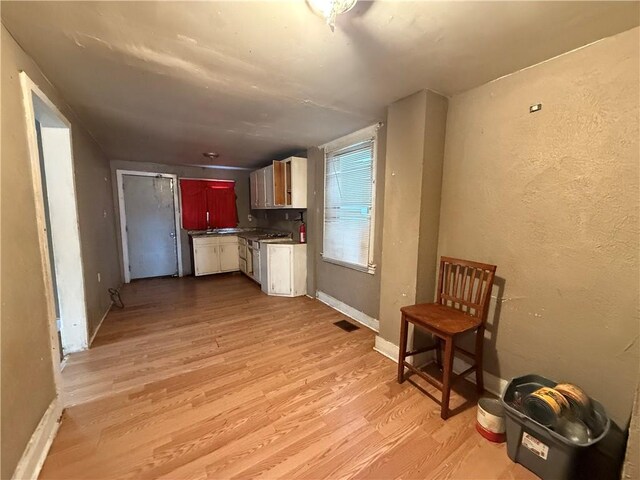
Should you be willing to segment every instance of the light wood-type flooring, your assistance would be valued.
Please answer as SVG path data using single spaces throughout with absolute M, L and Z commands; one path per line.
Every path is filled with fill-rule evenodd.
M 295 479 L 392 478 L 526 479 L 536 477 L 507 458 L 505 446 L 488 443 L 474 429 L 475 413 L 473 388 L 463 384 L 457 389 L 469 398 L 469 402 L 455 392 L 451 404 L 460 411 L 446 422 L 440 419 L 438 404 L 410 383 L 396 384 L 396 364 L 373 350 L 375 333 L 364 327 L 349 334 L 332 324 L 345 316 L 312 298 L 280 298 L 265 296 L 256 284 L 237 273 L 202 278 L 156 279 L 133 282 L 122 289 L 125 310 L 113 308 L 105 320 L 90 350 L 71 356 L 63 372 L 66 408 L 59 431 L 40 474 L 43 479 L 162 478 L 172 479 L 239 478 Z M 426 392 L 438 394 L 433 388 L 425 385 Z

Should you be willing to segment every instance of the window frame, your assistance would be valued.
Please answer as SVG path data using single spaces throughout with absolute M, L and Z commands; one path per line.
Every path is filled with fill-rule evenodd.
M 372 177 L 371 204 L 369 228 L 369 242 L 367 256 L 368 258 L 366 266 L 360 265 L 329 257 L 322 250 L 321 254 L 322 261 L 373 275 L 376 270 L 376 264 L 374 263 L 376 211 L 377 169 L 378 157 L 378 132 L 383 123 L 378 123 L 357 131 L 328 143 L 320 146 L 323 152 L 323 198 L 322 221 L 322 249 L 324 251 L 326 228 L 326 208 L 327 198 L 326 183 L 327 161 L 328 157 L 332 154 L 349 148 L 368 141 L 372 141 Z

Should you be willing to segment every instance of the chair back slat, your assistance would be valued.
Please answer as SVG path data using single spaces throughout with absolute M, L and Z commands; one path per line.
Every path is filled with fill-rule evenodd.
M 438 293 L 437 302 L 446 306 L 460 310 L 468 314 L 479 318 L 484 322 L 487 316 L 491 290 L 497 266 L 482 263 L 448 257 L 441 257 L 438 281 Z

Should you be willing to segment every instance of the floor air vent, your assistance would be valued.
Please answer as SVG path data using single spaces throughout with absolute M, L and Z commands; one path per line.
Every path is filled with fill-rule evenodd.
M 341 320 L 333 324 L 336 325 L 336 326 L 348 332 L 354 331 L 359 329 L 359 327 L 345 320 Z

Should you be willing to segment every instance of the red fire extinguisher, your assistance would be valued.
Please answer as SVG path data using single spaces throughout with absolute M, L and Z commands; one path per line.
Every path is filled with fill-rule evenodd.
M 300 243 L 306 243 L 306 226 L 303 219 L 303 212 L 300 212 L 300 218 L 299 220 L 301 223 L 299 227 L 299 233 Z

